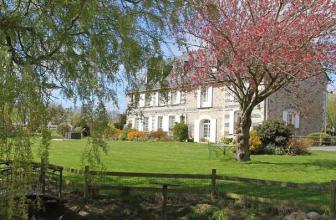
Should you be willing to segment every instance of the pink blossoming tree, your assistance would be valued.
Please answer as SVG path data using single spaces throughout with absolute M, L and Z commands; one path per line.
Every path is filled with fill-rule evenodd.
M 187 13 L 180 16 L 182 24 L 178 31 L 179 37 L 194 39 L 198 48 L 189 53 L 188 67 L 175 68 L 175 85 L 197 87 L 212 84 L 223 85 L 232 92 L 240 106 L 241 115 L 239 121 L 239 127 L 236 131 L 237 149 L 236 159 L 245 161 L 250 159 L 248 151 L 249 135 L 251 124 L 251 113 L 255 106 L 280 89 L 296 82 L 334 72 L 336 63 L 336 2 L 331 0 L 206 0 L 200 1 L 194 0 Z

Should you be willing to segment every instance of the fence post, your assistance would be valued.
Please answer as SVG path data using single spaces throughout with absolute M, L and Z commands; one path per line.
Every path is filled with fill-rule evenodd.
M 85 166 L 84 175 L 84 199 L 87 200 L 89 196 L 89 189 L 87 188 L 89 188 L 88 184 L 89 186 L 89 173 L 90 171 L 89 166 Z
M 212 186 L 211 187 L 211 199 L 215 199 L 217 195 L 216 182 L 216 169 L 212 169 L 211 182 Z
M 60 170 L 59 181 L 59 198 L 61 201 L 62 197 L 63 183 L 63 179 L 62 175 L 63 171 L 63 166 Z
M 336 180 L 332 180 L 331 183 L 330 187 L 331 189 L 330 211 L 330 216 L 333 218 L 331 219 L 336 219 Z
M 168 187 L 167 185 L 163 185 L 162 192 L 162 219 L 165 220 L 167 219 L 166 207 L 167 205 L 167 193 Z

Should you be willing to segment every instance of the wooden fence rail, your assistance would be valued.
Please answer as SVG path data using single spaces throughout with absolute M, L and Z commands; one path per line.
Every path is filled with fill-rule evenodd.
M 204 174 L 175 174 L 153 173 L 120 172 L 102 171 L 91 171 L 87 166 L 84 171 L 72 168 L 63 168 L 64 172 L 67 172 L 77 174 L 94 175 L 98 175 L 116 177 L 126 177 L 149 178 L 163 178 L 186 179 L 208 179 L 210 182 L 209 186 L 209 190 L 211 193 L 211 197 L 214 198 L 219 194 L 217 188 L 217 180 L 234 181 L 264 186 L 270 186 L 288 188 L 307 190 L 318 190 L 326 192 L 330 190 L 330 206 L 329 208 L 331 216 L 336 217 L 336 180 L 329 183 L 313 184 L 296 183 L 288 182 L 284 182 L 268 180 L 264 180 L 232 176 L 220 175 L 217 174 L 215 169 L 213 169 L 210 175 Z M 134 187 L 135 189 L 147 191 L 154 191 L 163 189 L 163 196 L 166 195 L 167 189 L 170 191 L 185 191 L 185 189 L 177 188 L 172 189 L 168 189 L 168 184 L 162 183 L 163 188 L 145 187 Z M 108 189 L 121 189 L 126 187 L 120 186 L 109 186 Z M 85 186 L 84 190 L 87 196 L 88 186 L 87 180 L 85 181 Z M 276 201 L 272 199 L 263 198 L 259 201 Z M 226 195 L 230 195 L 233 193 L 223 193 Z M 237 194 L 234 195 L 237 197 Z M 85 176 L 85 180 L 87 179 Z M 257 197 L 253 197 L 254 199 Z

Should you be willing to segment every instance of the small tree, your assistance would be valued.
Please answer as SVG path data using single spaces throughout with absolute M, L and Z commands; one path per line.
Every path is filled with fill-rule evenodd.
M 236 131 L 237 142 L 236 159 L 245 161 L 250 159 L 248 150 L 249 140 L 249 133 L 252 122 L 251 115 L 254 108 L 272 94 L 292 83 L 299 82 L 311 77 L 316 77 L 316 83 L 321 82 L 326 71 L 335 72 L 336 60 L 335 52 L 336 2 L 328 0 L 304 1 L 238 0 L 209 0 L 202 1 L 194 0 L 189 3 L 193 6 L 187 7 L 187 11 L 180 16 L 180 25 L 178 29 L 180 42 L 189 42 L 192 36 L 193 47 L 200 48 L 190 53 L 187 65 L 183 64 L 175 66 L 172 85 L 187 85 L 193 88 L 201 86 L 214 85 L 224 85 L 235 97 L 240 106 L 241 114 L 239 122 L 239 127 Z
M 186 124 L 182 123 L 176 123 L 174 127 L 173 128 L 173 135 L 174 139 L 182 142 L 183 141 L 187 140 L 188 138 L 188 126 Z

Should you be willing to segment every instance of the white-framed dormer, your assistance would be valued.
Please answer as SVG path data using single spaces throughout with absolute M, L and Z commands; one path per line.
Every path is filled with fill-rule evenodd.
M 300 112 L 294 109 L 287 109 L 283 111 L 283 120 L 286 124 L 287 125 L 291 125 L 295 128 L 297 129 L 300 128 Z
M 213 103 L 213 87 L 211 86 L 209 87 L 204 87 L 200 88 L 196 91 L 197 101 L 196 99 L 197 104 L 197 108 L 208 108 L 212 107 Z

